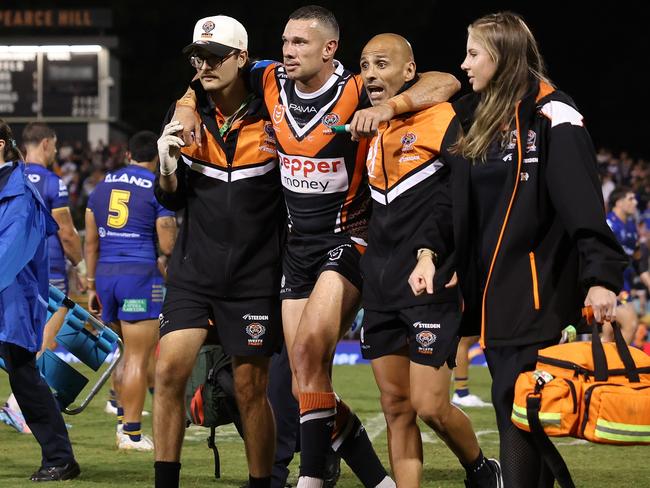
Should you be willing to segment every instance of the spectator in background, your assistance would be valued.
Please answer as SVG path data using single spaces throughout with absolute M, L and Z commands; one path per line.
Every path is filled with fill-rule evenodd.
M 637 316 L 633 305 L 630 301 L 630 297 L 634 280 L 637 275 L 647 271 L 647 264 L 646 269 L 638 270 L 639 256 L 638 235 L 635 217 L 637 213 L 637 201 L 634 193 L 627 187 L 618 187 L 610 193 L 609 204 L 610 211 L 607 215 L 607 223 L 630 261 L 625 269 L 623 277 L 623 286 L 618 296 L 619 303 L 616 313 L 616 318 L 621 327 L 626 342 L 630 343 L 633 339 L 637 324 Z M 613 341 L 613 331 L 609 324 L 603 324 L 603 341 Z
M 609 173 L 604 173 L 601 179 L 602 185 L 601 183 L 603 198 L 605 202 L 609 202 L 609 196 L 616 186 L 614 182 L 614 176 Z

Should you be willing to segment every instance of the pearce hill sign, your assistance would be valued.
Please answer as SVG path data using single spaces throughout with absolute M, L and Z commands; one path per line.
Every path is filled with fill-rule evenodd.
M 40 28 L 53 29 L 83 29 L 94 28 L 98 29 L 109 28 L 112 26 L 112 12 L 108 9 L 26 9 L 8 10 L 0 9 L 0 29 Z

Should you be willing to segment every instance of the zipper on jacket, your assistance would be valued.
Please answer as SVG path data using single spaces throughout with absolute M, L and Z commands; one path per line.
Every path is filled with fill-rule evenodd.
M 540 308 L 539 292 L 538 287 L 538 277 L 537 272 L 534 252 L 531 251 L 529 254 L 532 280 L 532 289 L 533 293 L 534 305 L 535 310 L 539 310 Z
M 481 312 L 481 332 L 479 341 L 481 348 L 485 348 L 486 309 L 486 299 L 491 277 L 499 250 L 505 231 L 518 187 L 520 179 L 519 175 L 520 173 L 522 161 L 522 146 L 519 116 L 519 108 L 521 101 L 518 101 L 515 108 L 515 116 L 517 135 L 517 151 L 518 155 L 514 186 L 506 213 L 504 220 L 502 224 L 497 243 L 491 261 L 485 286 L 483 292 Z
M 227 171 L 226 202 L 226 211 L 228 215 L 232 215 L 231 204 L 231 193 L 233 161 L 229 159 L 226 155 Z M 234 246 L 229 246 L 227 256 L 224 265 L 224 278 L 226 283 L 230 286 L 231 274 L 231 265 L 233 249 Z M 226 140 L 235 132 L 238 140 L 240 133 L 239 126 L 236 131 L 228 132 L 226 136 Z M 235 152 L 233 155 L 233 160 L 236 153 L 236 144 L 235 146 Z M 229 230 L 232 235 L 232 228 Z

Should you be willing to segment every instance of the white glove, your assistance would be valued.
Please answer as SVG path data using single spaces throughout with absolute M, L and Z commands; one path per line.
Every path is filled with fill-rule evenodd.
M 183 140 L 175 134 L 184 129 L 179 121 L 172 121 L 165 126 L 162 134 L 157 142 L 160 165 L 160 173 L 164 176 L 168 176 L 174 173 L 177 168 L 177 163 L 180 156 L 180 148 L 184 146 Z

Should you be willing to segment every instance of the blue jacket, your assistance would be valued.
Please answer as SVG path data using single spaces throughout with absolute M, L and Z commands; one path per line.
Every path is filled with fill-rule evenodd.
M 15 344 L 33 352 L 39 351 L 41 345 L 43 328 L 45 322 L 48 293 L 48 254 L 47 237 L 58 231 L 58 226 L 47 210 L 37 192 L 24 174 L 24 163 L 18 162 L 0 169 L 0 341 Z

